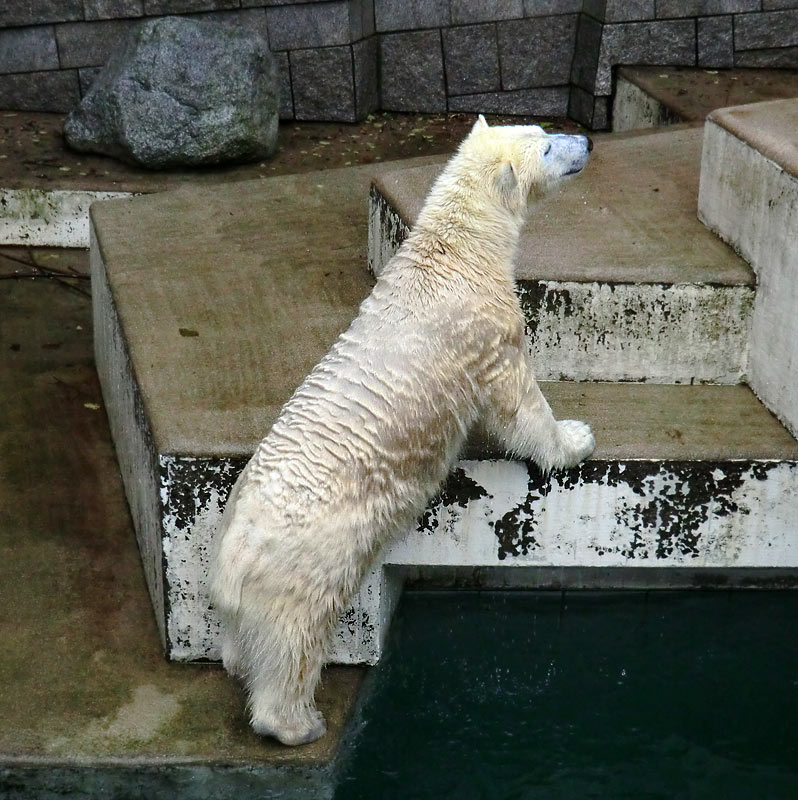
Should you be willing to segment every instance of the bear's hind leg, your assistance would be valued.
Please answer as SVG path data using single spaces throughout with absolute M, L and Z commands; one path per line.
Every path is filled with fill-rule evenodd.
M 226 622 L 223 626 L 221 653 L 223 666 L 230 676 L 241 679 L 245 676 L 245 670 L 242 655 L 238 639 L 238 633 L 233 623 Z
M 300 745 L 312 742 L 326 734 L 326 724 L 322 715 L 315 707 L 314 696 L 326 655 L 326 627 L 311 632 L 306 625 L 286 624 L 286 620 L 264 622 L 248 635 L 246 641 L 248 667 L 246 678 L 252 729 L 261 736 L 273 736 L 285 745 Z

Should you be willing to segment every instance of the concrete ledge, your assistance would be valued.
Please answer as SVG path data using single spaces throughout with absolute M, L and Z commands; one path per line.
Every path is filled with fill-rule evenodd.
M 611 129 L 615 132 L 654 127 L 682 122 L 700 125 L 714 109 L 792 97 L 798 94 L 798 72 L 794 70 L 762 69 L 706 69 L 670 67 L 621 66 L 617 70 Z
M 487 571 L 539 567 L 558 574 L 562 587 L 619 588 L 630 584 L 625 570 L 644 569 L 652 573 L 633 580 L 634 585 L 669 585 L 665 568 L 701 569 L 734 586 L 737 570 L 769 569 L 781 574 L 798 568 L 798 550 L 792 530 L 798 484 L 798 445 L 744 387 L 698 387 L 587 385 L 546 383 L 543 389 L 558 414 L 586 418 L 593 424 L 599 444 L 595 458 L 575 469 L 546 478 L 529 464 L 500 460 L 467 460 L 460 463 L 415 530 L 391 547 L 367 579 L 354 606 L 346 612 L 337 633 L 332 660 L 347 663 L 378 661 L 392 612 L 408 567 L 442 567 L 444 580 L 453 567 L 484 576 Z M 217 659 L 218 628 L 206 594 L 206 551 L 237 473 L 217 458 L 192 459 L 192 475 L 162 483 L 162 491 L 194 497 L 176 528 L 166 505 L 164 528 L 166 582 L 171 600 L 167 615 L 173 659 Z M 520 578 L 503 576 L 499 585 L 528 585 Z M 692 576 L 689 585 L 702 586 L 710 579 Z
M 37 765 L 33 759 L 25 759 L 17 763 L 0 764 L 0 785 L 4 800 L 30 800 L 34 798 L 55 798 L 65 796 L 80 798 L 111 797 L 131 797 L 131 787 L 136 786 L 136 796 L 156 800 L 171 800 L 176 797 L 188 800 L 226 800 L 235 794 L 263 797 L 285 797 L 298 800 L 332 800 L 335 792 L 335 777 L 331 768 L 301 768 L 258 766 L 250 764 L 234 765 L 217 765 L 203 759 L 195 763 L 171 763 L 160 760 L 149 763 L 145 760 L 122 760 L 100 765 L 81 763 L 70 765 L 56 765 L 49 757 Z
M 619 70 L 616 80 L 612 112 L 612 130 L 616 133 L 634 130 L 659 127 L 684 121 L 680 115 L 659 98 L 651 94 Z
M 519 249 L 518 282 L 520 299 L 527 318 L 527 342 L 539 378 L 546 380 L 646 381 L 664 383 L 739 383 L 746 378 L 748 340 L 754 296 L 753 273 L 739 257 L 708 234 L 695 217 L 702 132 L 696 128 L 622 139 L 597 138 L 593 158 L 584 174 L 532 210 Z M 437 173 L 426 167 L 384 172 L 373 184 L 370 197 L 369 265 L 377 275 L 406 236 Z
M 29 189 L 0 189 L 0 242 L 9 245 L 70 247 L 88 248 L 89 244 L 89 233 L 88 210 L 92 202 L 129 196 L 123 192 L 64 190 Z
M 757 275 L 758 288 L 752 323 L 749 380 L 755 391 L 793 432 L 798 432 L 798 397 L 794 377 L 798 368 L 798 317 L 795 312 L 798 301 L 798 249 L 795 244 L 798 227 L 798 147 L 795 142 L 795 132 L 798 128 L 798 98 L 725 109 L 713 113 L 706 123 L 699 197 L 699 218 L 750 262 Z
M 794 177 L 798 176 L 798 143 L 795 137 L 796 124 L 798 120 L 798 97 L 791 100 L 781 100 L 720 109 L 710 114 L 710 121 L 724 129 L 778 165 L 783 170 Z

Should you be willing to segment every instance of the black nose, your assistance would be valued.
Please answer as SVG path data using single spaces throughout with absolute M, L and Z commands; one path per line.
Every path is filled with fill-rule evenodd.
M 591 138 L 586 136 L 587 142 L 587 148 L 588 152 L 591 152 L 593 148 L 593 142 Z

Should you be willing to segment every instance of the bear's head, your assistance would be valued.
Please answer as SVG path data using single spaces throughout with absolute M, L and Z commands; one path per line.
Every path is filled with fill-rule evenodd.
M 479 180 L 494 188 L 497 199 L 513 211 L 523 211 L 530 200 L 538 199 L 568 176 L 579 173 L 586 165 L 592 146 L 590 139 L 583 135 L 547 134 L 540 126 L 532 125 L 489 126 L 481 114 L 467 138 L 462 143 L 458 154 L 470 167 L 479 173 Z

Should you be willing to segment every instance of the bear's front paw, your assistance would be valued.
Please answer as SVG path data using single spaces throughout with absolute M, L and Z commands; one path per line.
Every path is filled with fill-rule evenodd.
M 595 439 L 590 427 L 587 423 L 576 420 L 562 420 L 557 423 L 561 442 L 561 458 L 553 465 L 560 468 L 566 468 L 574 466 L 582 461 L 592 453 L 595 447 Z

